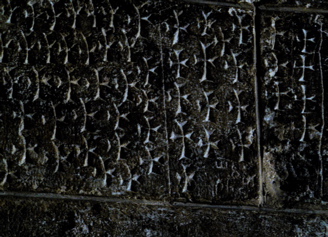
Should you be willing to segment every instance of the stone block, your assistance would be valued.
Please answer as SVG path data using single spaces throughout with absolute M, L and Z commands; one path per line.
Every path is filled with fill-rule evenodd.
M 174 3 L 170 1 L 94 1 L 84 2 L 63 0 L 54 2 L 4 2 L 4 14 L 7 18 L 1 34 L 2 49 L 1 60 L 2 86 L 4 92 L 1 96 L 1 136 L 4 140 L 0 147 L 2 156 L 0 182 L 2 190 L 104 195 L 137 196 L 153 199 L 168 197 L 192 201 L 211 202 L 255 202 L 258 194 L 258 167 L 254 86 L 255 71 L 253 58 L 254 46 L 254 26 L 252 10 L 225 6 L 202 4 Z
M 253 28 L 254 30 L 253 14 L 252 10 L 203 5 L 195 5 L 181 4 L 171 9 L 166 13 L 167 20 L 162 24 L 164 63 L 164 74 L 169 144 L 170 176 L 172 184 L 172 195 L 178 198 L 185 198 L 196 201 L 233 202 L 256 199 L 258 190 L 258 180 L 256 126 L 254 83 L 255 76 L 253 55 L 254 45 Z
M 5 190 L 70 193 L 84 193 L 100 195 L 141 195 L 145 197 L 159 198 L 168 194 L 168 164 L 166 150 L 164 104 L 161 59 L 160 14 L 160 2 L 150 1 L 82 1 L 64 1 L 32 1 L 26 2 L 20 1 L 4 2 L 4 14 L 7 18 L 1 33 L 1 113 L 0 117 L 1 129 L 1 188 Z
M 266 11 L 261 13 L 261 63 L 263 67 L 262 84 L 263 130 L 263 163 L 266 180 L 266 192 L 271 200 L 280 199 L 284 200 L 291 205 L 295 202 L 301 203 L 310 202 L 319 204 L 322 199 L 326 199 L 327 142 L 327 130 L 325 121 L 327 120 L 326 101 L 326 92 L 327 84 L 325 77 L 327 70 L 327 37 L 326 30 L 327 18 L 326 14 L 308 13 L 295 13 L 289 12 L 287 16 L 284 12 Z

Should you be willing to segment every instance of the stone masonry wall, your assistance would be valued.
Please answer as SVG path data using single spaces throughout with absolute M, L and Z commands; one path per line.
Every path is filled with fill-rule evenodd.
M 189 0 L 183 1 L 163 0 L 1 0 L 0 6 L 0 236 L 326 236 L 328 232 L 327 208 L 328 192 L 327 98 L 328 43 L 328 5 L 325 1 L 247 0 Z

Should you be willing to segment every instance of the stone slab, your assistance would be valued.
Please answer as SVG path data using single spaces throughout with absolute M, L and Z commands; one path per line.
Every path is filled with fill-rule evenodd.
M 84 193 L 102 195 L 140 195 L 147 197 L 158 198 L 169 194 L 167 147 L 164 118 L 164 102 L 161 64 L 160 20 L 160 1 L 136 1 L 132 4 L 126 1 L 63 1 L 39 1 L 30 2 L 18 1 L 4 2 L 4 15 L 8 18 L 1 31 L 1 44 L 0 65 L 2 79 L 0 83 L 1 91 L 0 128 L 1 144 L 1 188 L 5 190 L 71 193 Z
M 181 4 L 167 11 L 166 19 L 162 25 L 164 61 L 164 74 L 169 144 L 170 176 L 172 184 L 172 193 L 175 197 L 194 201 L 227 202 L 237 202 L 256 199 L 258 190 L 258 179 L 254 80 L 255 76 L 253 56 L 254 43 L 253 30 L 254 24 L 252 11 L 235 8 L 201 5 Z
M 262 83 L 263 131 L 264 159 L 263 163 L 266 179 L 266 185 L 265 189 L 269 198 L 273 202 L 278 199 L 285 200 L 289 204 L 311 202 L 317 203 L 326 198 L 327 156 L 327 129 L 326 125 L 327 115 L 326 107 L 327 83 L 325 79 L 327 71 L 327 15 L 312 13 L 295 13 L 263 12 L 261 16 L 261 63 L 263 68 Z
M 169 1 L 95 1 L 83 2 L 62 0 L 55 2 L 4 2 L 4 10 L 7 21 L 2 28 L 1 41 L 2 45 L 1 66 L 3 93 L 1 97 L 1 136 L 4 140 L 0 147 L 2 153 L 0 184 L 3 190 L 68 193 L 73 194 L 115 195 L 140 196 L 152 199 L 168 197 L 201 202 L 256 202 L 258 190 L 254 81 L 253 42 L 253 11 L 238 8 L 195 4 L 173 3 Z

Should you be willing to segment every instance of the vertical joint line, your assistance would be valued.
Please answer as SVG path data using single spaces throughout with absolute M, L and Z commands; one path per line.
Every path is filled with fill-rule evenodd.
M 261 140 L 261 123 L 260 108 L 260 104 L 259 79 L 260 78 L 259 71 L 260 63 L 258 60 L 260 52 L 260 35 L 258 31 L 260 30 L 260 19 L 258 13 L 259 9 L 255 3 L 253 6 L 253 25 L 254 23 L 253 32 L 254 41 L 253 52 L 253 64 L 254 80 L 255 100 L 256 118 L 257 142 L 257 146 L 258 154 L 257 152 L 258 159 L 259 179 L 258 204 L 259 206 L 263 205 L 264 201 L 263 188 L 263 165 Z
M 171 196 L 171 185 L 170 170 L 170 166 L 169 147 L 168 129 L 167 126 L 167 113 L 166 104 L 165 85 L 164 65 L 163 47 L 162 38 L 161 26 L 159 23 L 158 29 L 160 42 L 161 67 L 161 71 L 162 89 L 163 103 L 164 123 L 165 135 L 166 147 L 166 151 L 167 163 L 166 167 L 167 171 L 168 191 L 169 196 Z
M 324 180 L 323 173 L 323 166 L 322 147 L 322 141 L 325 125 L 325 89 L 323 73 L 322 66 L 322 62 L 321 51 L 323 39 L 323 23 L 320 22 L 320 41 L 318 51 L 319 63 L 321 90 L 321 116 L 322 122 L 320 134 L 319 148 L 318 151 L 320 162 L 320 197 L 323 197 L 323 178 Z

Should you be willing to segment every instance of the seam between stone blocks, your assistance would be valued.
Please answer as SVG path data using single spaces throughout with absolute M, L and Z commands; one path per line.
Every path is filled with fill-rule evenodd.
M 258 58 L 260 51 L 260 37 L 258 32 L 259 26 L 258 11 L 268 11 L 291 12 L 320 13 L 327 14 L 328 10 L 293 7 L 281 7 L 265 5 L 251 4 L 243 4 L 223 3 L 210 1 L 196 0 L 183 0 L 186 2 L 221 6 L 224 7 L 232 7 L 241 8 L 246 10 L 253 9 L 253 22 L 254 52 L 253 50 L 254 58 L 253 66 L 254 68 L 254 83 L 256 114 L 257 138 L 259 178 L 259 203 L 260 207 L 264 203 L 263 196 L 263 176 L 262 161 L 263 163 L 261 145 L 261 126 L 260 101 L 260 94 L 259 81 L 260 77 L 259 73 L 260 63 L 258 62 Z M 206 208 L 234 210 L 259 211 L 272 212 L 297 213 L 304 214 L 328 214 L 328 211 L 322 210 L 288 209 L 281 210 L 279 209 L 264 208 L 249 206 L 214 205 L 205 204 L 189 203 L 188 204 L 177 202 L 172 204 L 162 201 L 139 200 L 133 199 L 110 198 L 106 197 L 70 195 L 65 195 L 46 193 L 31 193 L 9 192 L 0 192 L 0 197 L 9 197 L 32 198 L 67 200 L 88 201 L 110 202 L 115 203 L 128 203 L 165 206 L 167 205 L 172 206 L 196 208 Z M 165 89 L 163 90 L 164 96 L 164 104 L 165 122 L 167 121 L 166 117 L 165 94 Z M 171 189 L 169 180 L 168 190 L 170 196 Z M 168 179 L 170 179 L 170 166 L 168 169 Z M 162 45 L 161 46 L 161 57 L 163 57 Z M 166 139 L 168 139 L 167 129 L 166 131 Z M 159 27 L 159 33 L 161 33 L 160 25 Z M 164 79 L 164 74 L 162 76 L 162 82 Z M 169 165 L 169 156 L 168 158 L 168 167 Z M 162 74 L 163 74 L 163 64 L 162 67 Z M 165 124 L 166 130 L 168 126 Z M 167 151 L 167 156 L 169 155 Z
M 232 211 L 247 212 L 256 212 L 266 214 L 275 213 L 289 214 L 312 215 L 328 215 L 328 210 L 300 209 L 285 209 L 265 208 L 253 206 L 241 205 L 242 206 L 234 205 L 217 205 L 194 203 L 189 203 L 175 202 L 171 203 L 163 201 L 144 200 L 136 199 L 127 199 L 106 197 L 96 196 L 74 195 L 67 195 L 48 193 L 39 193 L 17 192 L 0 192 L 0 199 L 10 198 L 10 202 L 15 200 L 12 198 L 23 199 L 27 200 L 27 198 L 43 200 L 65 201 L 86 202 L 96 202 L 114 204 L 126 204 L 137 205 L 156 206 L 172 208 L 178 208 L 201 209 L 209 209 L 217 211 L 224 211 L 228 212 Z
M 207 0 L 182 0 L 186 2 L 199 4 L 214 5 L 224 7 L 232 7 L 245 9 L 249 10 L 253 10 L 253 5 L 248 3 L 232 3 L 218 2 Z
M 242 9 L 247 10 L 253 10 L 253 22 L 254 52 L 253 50 L 254 57 L 253 64 L 254 80 L 254 84 L 256 115 L 257 138 L 258 160 L 259 178 L 258 205 L 261 206 L 265 203 L 264 191 L 264 180 L 263 161 L 262 138 L 261 140 L 262 130 L 261 128 L 262 124 L 261 122 L 260 99 L 261 92 L 260 87 L 260 80 L 261 76 L 259 72 L 261 69 L 261 64 L 258 60 L 260 57 L 260 35 L 258 31 L 261 29 L 259 15 L 258 13 L 261 11 L 275 11 L 280 12 L 303 13 L 307 13 L 328 14 L 328 9 L 311 8 L 303 7 L 289 7 L 279 6 L 271 4 L 261 4 L 261 1 L 257 2 L 249 3 L 228 3 L 216 2 L 209 0 L 184 0 L 182 1 L 193 3 L 203 4 L 208 5 L 213 5 L 225 7 L 233 7 Z M 320 195 L 322 196 L 322 177 L 321 180 L 321 191 Z M 322 163 L 321 165 L 321 173 L 322 171 Z
M 299 7 L 284 7 L 269 5 L 260 5 L 259 4 L 258 9 L 268 11 L 288 12 L 303 13 L 310 13 L 327 14 L 328 12 L 328 10 L 324 9 L 313 8 Z
M 259 81 L 260 77 L 259 73 L 260 63 L 258 60 L 260 52 L 260 36 L 258 31 L 260 26 L 260 21 L 258 13 L 258 9 L 256 5 L 252 5 L 254 6 L 253 13 L 253 40 L 254 38 L 253 55 L 254 59 L 253 60 L 254 84 L 254 91 L 255 109 L 257 137 L 257 151 L 259 175 L 258 180 L 259 180 L 258 201 L 258 205 L 261 206 L 264 204 L 265 200 L 264 201 L 263 176 L 263 164 L 262 147 L 261 145 L 262 141 L 261 137 L 262 133 L 261 126 L 260 103 L 260 91 L 259 86 L 260 82 Z
M 158 26 L 159 40 L 160 45 L 161 65 L 161 76 L 162 86 L 163 104 L 164 122 L 166 146 L 165 150 L 166 152 L 166 172 L 168 185 L 167 186 L 168 192 L 168 196 L 171 196 L 172 191 L 171 188 L 171 171 L 170 164 L 169 147 L 169 143 L 168 128 L 167 123 L 168 125 L 167 116 L 166 97 L 165 81 L 164 66 L 164 57 L 163 46 L 162 35 L 161 22 Z M 160 15 L 162 15 L 162 12 L 160 12 Z

